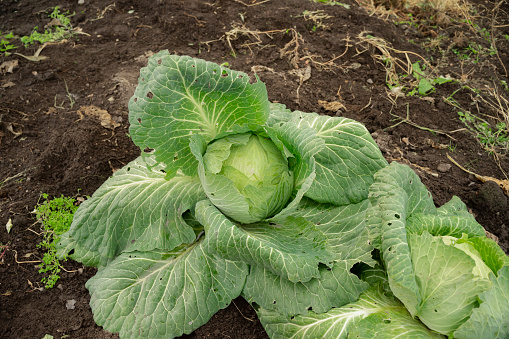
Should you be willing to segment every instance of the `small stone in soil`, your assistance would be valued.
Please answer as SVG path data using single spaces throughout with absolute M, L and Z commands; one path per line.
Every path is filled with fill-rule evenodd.
M 437 166 L 437 170 L 440 172 L 444 172 L 443 173 L 447 172 L 451 169 L 452 165 L 451 164 L 441 163 Z
M 75 308 L 76 300 L 72 299 L 71 300 L 67 300 L 66 303 L 66 308 L 69 309 L 73 309 Z

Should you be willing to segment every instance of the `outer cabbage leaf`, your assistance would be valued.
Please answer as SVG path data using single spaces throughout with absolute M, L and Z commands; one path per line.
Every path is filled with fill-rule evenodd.
M 411 249 L 413 267 L 422 302 L 410 306 L 406 304 L 407 308 L 414 310 L 413 316 L 418 316 L 420 320 L 430 328 L 440 333 L 448 335 L 453 333 L 457 328 L 469 318 L 474 308 L 478 306 L 478 295 L 490 288 L 491 284 L 489 280 L 480 278 L 472 273 L 476 265 L 474 260 L 465 252 L 451 245 L 446 245 L 440 237 L 433 237 L 427 232 L 422 235 L 409 235 L 409 242 Z
M 390 292 L 390 289 L 388 280 L 387 273 L 383 267 L 380 263 L 375 264 L 374 267 L 368 265 L 363 263 L 362 263 L 353 268 L 353 272 L 357 275 L 364 281 L 368 283 L 372 286 L 377 285 L 385 291 L 383 292 Z
M 291 118 L 292 111 L 289 109 L 287 109 L 285 105 L 280 103 L 272 103 L 271 101 L 270 106 L 270 114 L 267 123 L 268 126 L 272 126 L 278 123 L 284 122 L 288 122 Z
M 426 231 L 435 236 L 451 236 L 459 238 L 464 234 L 471 236 L 485 236 L 485 232 L 483 228 L 475 219 L 473 215 L 469 213 L 466 206 L 458 197 L 454 196 L 449 202 L 437 209 L 437 214 L 416 213 L 408 218 L 406 228 L 409 233 L 420 234 Z
M 392 308 L 384 312 L 380 312 L 372 314 L 360 321 L 355 327 L 351 328 L 348 338 L 363 339 L 383 339 L 406 338 L 418 339 L 445 338 L 444 336 L 430 330 L 420 322 L 411 316 L 406 309 L 398 308 Z
M 438 208 L 437 207 L 437 212 L 438 214 L 447 215 L 464 215 L 465 210 L 466 211 L 468 212 L 465 204 L 459 197 L 455 196 L 453 196 L 449 201 Z
M 293 282 L 305 282 L 314 277 L 320 277 L 318 267 L 320 263 L 332 266 L 334 255 L 323 233 L 315 228 L 314 225 L 301 218 L 288 218 L 283 225 L 263 223 L 238 226 L 225 217 L 209 200 L 203 200 L 196 205 L 196 218 L 204 226 L 212 251 L 227 259 L 244 262 L 264 267 L 276 274 L 280 275 Z
M 358 338 L 357 334 L 362 338 L 379 338 L 379 335 L 369 336 L 373 333 L 379 334 L 381 338 L 394 338 L 398 336 L 405 338 L 441 338 L 442 336 L 433 333 L 419 322 L 411 317 L 401 303 L 395 299 L 384 295 L 378 287 L 372 287 L 360 295 L 358 300 L 339 308 L 334 308 L 325 313 L 317 313 L 310 311 L 303 315 L 291 316 L 285 316 L 273 311 L 266 310 L 261 307 L 258 311 L 258 315 L 269 336 L 274 339 L 291 339 L 326 338 Z
M 148 251 L 154 249 L 171 249 L 183 243 L 191 243 L 195 238 L 195 231 L 181 218 L 185 211 L 194 207 L 196 202 L 206 198 L 198 179 L 180 174 L 169 180 L 165 180 L 164 166 L 152 167 L 155 163 L 153 156 L 149 157 L 140 157 L 116 172 L 91 197 L 82 204 L 75 214 L 70 230 L 62 235 L 59 245 L 59 255 L 64 255 L 74 250 L 73 258 L 90 266 L 104 265 L 123 251 Z
M 252 266 L 243 291 L 243 296 L 248 302 L 257 304 L 267 310 L 274 310 L 284 315 L 305 314 L 311 307 L 315 313 L 325 312 L 334 307 L 339 307 L 357 300 L 361 292 L 368 288 L 369 284 L 361 280 L 348 270 L 352 267 L 345 261 L 335 262 L 333 268 L 319 268 L 320 276 L 304 283 L 299 282 L 294 283 L 257 265 Z
M 492 274 L 490 277 L 492 284 L 492 288 L 480 294 L 479 297 L 481 304 L 478 308 L 474 309 L 470 318 L 457 329 L 454 333 L 454 338 L 473 339 L 504 339 L 509 337 L 509 266 L 505 266 L 498 271 L 498 277 Z
M 359 203 L 342 206 L 336 206 L 328 204 L 320 204 L 308 198 L 303 198 L 293 216 L 300 216 L 315 224 L 317 228 L 325 234 L 332 249 L 336 254 L 336 260 L 345 260 L 351 265 L 361 261 L 373 265 L 376 264 L 371 257 L 371 252 L 373 248 L 369 242 L 365 221 L 366 211 L 371 206 L 369 200 L 365 200 Z
M 485 232 L 482 227 L 468 211 L 465 211 L 464 215 L 452 215 L 452 216 L 440 214 L 436 215 L 428 215 L 420 213 L 412 215 L 411 217 L 407 219 L 407 223 L 406 228 L 409 233 L 417 234 L 421 234 L 425 231 L 436 236 L 451 236 L 459 238 L 464 234 L 471 236 L 485 236 Z
M 142 149 L 148 148 L 155 149 L 156 160 L 167 165 L 166 170 L 169 178 L 175 175 L 178 169 L 191 176 L 196 175 L 197 163 L 189 148 L 189 137 L 196 132 L 203 135 L 207 143 L 219 136 L 234 130 L 238 133 L 259 129 L 268 119 L 270 109 L 265 85 L 260 81 L 251 84 L 247 74 L 229 69 L 210 62 L 186 56 L 170 55 L 168 51 L 161 51 L 150 58 L 147 67 L 141 69 L 139 82 L 134 95 L 129 102 L 130 133 L 135 144 Z
M 297 111 L 292 114 L 291 121 L 299 128 L 313 128 L 316 132 L 316 136 L 324 140 L 325 146 L 315 156 L 316 164 L 316 178 L 310 188 L 306 193 L 307 197 L 319 202 L 340 205 L 346 205 L 352 203 L 357 203 L 367 198 L 369 186 L 374 182 L 373 175 L 380 169 L 388 165 L 384 157 L 364 125 L 351 119 L 318 115 L 314 113 L 305 113 Z
M 406 224 L 406 218 L 415 213 L 437 213 L 430 194 L 417 175 L 408 167 L 394 162 L 375 174 L 375 181 L 371 187 L 369 196 L 372 206 L 367 213 L 367 224 L 370 235 L 375 246 L 380 246 L 388 277 L 390 287 L 396 297 L 401 300 L 413 315 L 421 301 L 413 270 L 411 257 L 407 239 Z
M 397 219 L 397 225 L 405 224 L 407 218 L 417 213 L 429 214 L 433 215 L 437 213 L 430 193 L 410 167 L 394 162 L 375 174 L 375 181 L 369 189 L 369 197 L 372 207 L 367 211 L 366 222 L 370 237 L 370 242 L 377 248 L 381 248 L 381 233 L 383 226 Z
M 355 263 L 361 262 L 375 263 L 371 257 L 372 246 L 369 245 L 364 220 L 366 210 L 369 206 L 369 200 L 345 206 L 338 206 L 317 203 L 308 198 L 303 198 L 298 208 L 294 214 L 314 223 L 317 229 L 322 231 L 335 254 L 335 265 L 331 268 L 320 268 L 320 276 L 304 283 L 293 283 L 260 267 L 252 266 L 243 294 L 248 301 L 257 303 L 267 310 L 276 310 L 282 314 L 289 315 L 305 313 L 310 306 L 317 313 L 328 311 L 331 307 L 339 307 L 345 304 L 356 300 L 361 292 L 369 286 L 349 271 Z
M 99 270 L 97 274 L 86 283 L 86 287 L 91 291 L 91 300 L 90 304 L 97 324 L 112 332 L 120 332 L 120 338 L 171 338 L 190 333 L 205 323 L 220 309 L 227 307 L 232 299 L 239 295 L 243 287 L 248 268 L 246 264 L 222 259 L 209 253 L 206 240 L 201 240 L 188 246 L 184 245 L 171 251 L 160 251 L 123 253 L 106 267 Z

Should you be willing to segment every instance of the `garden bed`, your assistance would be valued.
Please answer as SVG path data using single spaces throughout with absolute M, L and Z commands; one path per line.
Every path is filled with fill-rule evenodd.
M 45 290 L 38 266 L 44 252 L 36 245 L 41 242 L 41 228 L 32 212 L 44 193 L 82 198 L 89 196 L 113 173 L 137 157 L 141 151 L 130 140 L 127 103 L 137 85 L 140 68 L 146 65 L 148 57 L 166 48 L 171 53 L 205 59 L 258 77 L 266 84 L 270 101 L 282 103 L 293 110 L 351 118 L 365 124 L 387 160 L 410 165 L 432 193 L 436 205 L 441 206 L 455 195 L 462 199 L 481 225 L 494 237 L 505 252 L 509 251 L 508 141 L 504 142 L 504 128 L 496 127 L 509 112 L 508 102 L 509 34 L 509 4 L 492 1 L 478 2 L 474 25 L 450 14 L 454 21 L 419 24 L 428 13 L 415 9 L 380 7 L 376 10 L 362 7 L 352 0 L 332 5 L 307 0 L 259 1 L 120 1 L 85 0 L 61 7 L 61 11 L 69 11 L 74 34 L 63 42 L 46 44 L 34 62 L 14 53 L 0 58 L 0 152 L 0 338 L 41 338 L 48 334 L 58 338 L 68 335 L 72 338 L 115 338 L 95 324 L 89 305 L 90 297 L 84 283 L 97 271 L 72 261 L 63 264 L 65 270 L 54 288 Z M 266 334 L 250 305 L 240 297 L 187 338 L 267 338 Z M 36 1 L 20 0 L 0 2 L 0 31 L 20 36 L 30 36 L 35 26 L 42 27 L 50 23 L 49 13 L 61 3 L 51 0 Z M 40 45 L 33 45 L 25 49 L 18 40 L 11 39 L 18 48 L 10 51 L 33 57 Z M 418 21 L 402 20 L 410 14 Z M 12 224 L 9 234 L 3 225 Z

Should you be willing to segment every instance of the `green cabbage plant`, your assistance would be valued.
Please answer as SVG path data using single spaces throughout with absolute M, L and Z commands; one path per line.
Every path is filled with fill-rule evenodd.
M 202 60 L 161 52 L 151 57 L 140 75 L 139 84 L 129 103 L 130 135 L 143 154 L 110 177 L 76 212 L 71 229 L 60 238 L 59 253 L 100 269 L 87 283 L 95 321 L 107 330 L 120 333 L 121 338 L 171 338 L 192 332 L 240 295 L 252 304 L 271 338 L 439 338 L 446 334 L 458 338 L 505 338 L 509 333 L 509 270 L 507 257 L 482 229 L 457 197 L 438 209 L 434 206 L 431 195 L 409 167 L 395 163 L 388 165 L 364 125 L 350 119 L 293 111 L 280 104 L 269 102 L 264 84 L 257 78 Z

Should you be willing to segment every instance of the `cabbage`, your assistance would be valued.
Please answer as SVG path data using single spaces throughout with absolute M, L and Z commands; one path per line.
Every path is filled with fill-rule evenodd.
M 268 334 L 274 338 L 439 338 L 447 335 L 456 338 L 505 338 L 509 333 L 509 261 L 498 245 L 489 239 L 458 197 L 437 209 L 429 192 L 410 167 L 394 163 L 388 165 L 366 127 L 350 119 L 289 110 L 282 104 L 269 103 L 265 86 L 260 80 L 211 62 L 161 51 L 150 58 L 147 66 L 141 69 L 138 87 L 129 103 L 130 134 L 134 143 L 143 150 L 142 155 L 113 174 L 76 212 L 70 230 L 61 236 L 57 252 L 100 269 L 87 283 L 95 322 L 110 332 L 119 332 L 120 338 L 171 338 L 191 333 L 240 295 L 253 304 Z

